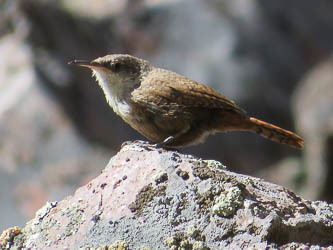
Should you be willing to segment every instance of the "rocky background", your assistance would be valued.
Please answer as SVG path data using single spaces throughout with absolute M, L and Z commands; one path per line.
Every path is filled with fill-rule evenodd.
M 0 230 L 16 225 L 22 226 L 47 201 L 60 200 L 96 176 L 125 140 L 144 139 L 110 110 L 105 101 L 102 92 L 86 70 L 69 67 L 66 63 L 73 59 L 91 59 L 111 53 L 128 53 L 151 61 L 154 65 L 172 70 L 214 87 L 235 101 L 251 115 L 299 133 L 305 140 L 305 149 L 301 152 L 269 141 L 248 133 L 237 133 L 221 134 L 210 137 L 206 143 L 183 151 L 207 159 L 216 159 L 227 165 L 230 170 L 255 176 L 286 186 L 307 199 L 333 201 L 332 182 L 327 181 L 333 177 L 333 58 L 331 54 L 333 47 L 333 2 L 325 0 L 265 1 L 168 0 L 117 0 L 83 1 L 2 0 L 0 6 Z

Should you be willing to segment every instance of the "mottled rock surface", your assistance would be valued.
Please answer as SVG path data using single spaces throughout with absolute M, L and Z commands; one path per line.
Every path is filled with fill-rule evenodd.
M 90 247 L 100 247 L 116 249 L 210 249 L 254 247 L 258 249 L 272 248 L 303 247 L 309 248 L 333 246 L 333 206 L 324 202 L 304 200 L 285 188 L 256 178 L 230 172 L 219 162 L 199 159 L 173 151 L 156 148 L 149 143 L 137 142 L 124 144 L 120 152 L 112 158 L 103 172 L 96 178 L 62 201 L 48 203 L 36 213 L 36 217 L 21 229 L 16 227 L 4 231 L 0 239 L 1 247 L 17 247 L 45 249 L 76 249 Z

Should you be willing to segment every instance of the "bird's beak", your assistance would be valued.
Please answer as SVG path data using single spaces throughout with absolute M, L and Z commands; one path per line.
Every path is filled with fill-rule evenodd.
M 72 65 L 86 67 L 93 69 L 96 68 L 94 69 L 100 68 L 104 68 L 103 66 L 93 61 L 91 62 L 84 60 L 74 60 L 67 63 L 70 65 Z

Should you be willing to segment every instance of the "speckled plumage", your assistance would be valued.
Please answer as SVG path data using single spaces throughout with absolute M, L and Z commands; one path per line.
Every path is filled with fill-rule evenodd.
M 179 113 L 180 110 L 185 110 L 189 108 L 196 108 L 196 107 L 213 109 L 211 108 L 229 109 L 239 113 L 244 113 L 234 102 L 227 99 L 226 97 L 207 86 L 170 71 L 158 68 L 153 68 L 147 76 L 142 79 L 141 86 L 132 92 L 132 96 L 134 101 L 143 105 L 147 103 L 156 103 L 157 105 L 165 107 L 166 115 L 172 115 L 175 113 Z
M 167 147 L 179 147 L 197 144 L 203 141 L 207 135 L 219 132 L 238 130 L 245 130 L 260 134 L 266 138 L 298 148 L 303 147 L 303 140 L 295 134 L 268 123 L 247 116 L 245 112 L 232 101 L 216 91 L 203 84 L 168 70 L 153 67 L 149 62 L 129 55 L 116 54 L 98 58 L 90 62 L 74 61 L 73 64 L 91 68 L 99 84 L 103 90 L 107 101 L 116 113 L 125 121 L 150 140 Z

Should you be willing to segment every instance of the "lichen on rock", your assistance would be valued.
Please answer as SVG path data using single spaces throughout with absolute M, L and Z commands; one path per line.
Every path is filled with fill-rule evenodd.
M 228 190 L 227 191 L 220 194 L 215 201 L 215 205 L 212 208 L 212 212 L 220 216 L 226 217 L 231 215 L 234 214 L 237 208 L 242 205 L 243 199 L 241 195 L 241 190 L 236 186 L 237 187 L 232 187 Z

